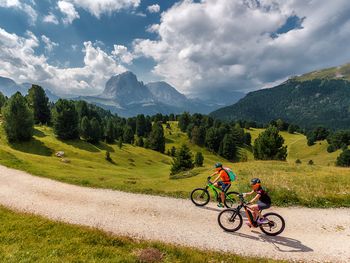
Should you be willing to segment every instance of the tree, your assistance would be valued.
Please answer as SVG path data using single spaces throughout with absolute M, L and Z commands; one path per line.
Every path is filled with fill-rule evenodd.
M 205 144 L 205 138 L 206 134 L 205 129 L 203 126 L 194 126 L 191 133 L 191 142 L 197 145 L 202 146 Z
M 118 141 L 118 145 L 119 149 L 122 149 L 123 143 L 122 137 L 119 137 Z
M 236 158 L 237 152 L 237 146 L 236 146 L 234 138 L 232 134 L 226 134 L 221 144 L 220 150 L 219 153 L 221 156 L 229 160 L 234 160 L 232 159 Z
M 170 152 L 170 156 L 175 157 L 176 155 L 176 147 L 174 146 L 172 146 Z
M 288 127 L 288 133 L 293 134 L 298 130 L 298 126 L 293 124 L 290 124 Z
M 150 149 L 164 153 L 165 149 L 165 140 L 163 128 L 161 122 L 155 122 L 152 127 L 152 130 L 149 136 L 148 140 Z
M 194 162 L 195 166 L 199 167 L 203 166 L 204 158 L 201 152 L 197 152 L 195 156 L 195 160 Z
M 136 135 L 140 137 L 140 136 L 144 136 L 146 132 L 146 120 L 144 115 L 142 113 L 141 115 L 137 115 L 136 120 Z
M 190 114 L 188 112 L 184 112 L 184 113 L 180 115 L 179 120 L 179 124 L 178 122 L 179 127 L 182 132 L 186 132 L 188 124 L 189 126 L 191 119 L 191 118 Z
M 106 127 L 105 130 L 105 139 L 107 143 L 113 143 L 116 137 L 115 134 L 115 129 L 112 119 L 109 118 L 107 121 Z
M 346 167 L 350 167 L 350 150 L 348 149 L 344 150 L 337 158 L 336 165 L 339 166 Z
M 218 152 L 220 146 L 220 142 L 221 140 L 219 132 L 217 128 L 212 127 L 207 130 L 205 142 L 208 149 L 214 152 Z
M 6 100 L 7 100 L 5 96 L 0 92 L 0 111 L 1 113 L 1 109 L 5 104 Z
M 90 122 L 91 130 L 90 142 L 94 143 L 98 143 L 101 138 L 102 134 L 101 130 L 101 126 L 98 120 L 94 117 Z
M 84 140 L 89 141 L 90 141 L 91 135 L 91 128 L 90 121 L 87 116 L 84 116 L 81 121 L 80 128 L 80 135 Z
M 124 127 L 123 136 L 123 142 L 131 144 L 133 144 L 134 140 L 134 133 L 132 129 L 129 125 L 127 125 Z
M 44 124 L 48 124 L 50 122 L 51 118 L 51 114 L 49 106 L 49 100 L 44 90 L 41 86 L 36 85 L 32 85 L 32 87 L 28 90 L 28 94 L 27 97 L 28 103 L 33 112 L 34 116 L 34 121 L 36 124 L 40 123 Z
M 144 147 L 144 142 L 142 137 L 138 137 L 136 144 L 137 145 L 135 146 Z
M 192 154 L 188 146 L 184 144 L 183 144 L 177 152 L 176 156 L 174 159 L 173 164 L 172 162 L 171 173 L 172 175 L 180 172 L 192 169 L 194 166 L 192 158 Z
M 287 154 L 287 147 L 282 145 L 285 143 L 283 137 L 279 133 L 277 127 L 273 126 L 269 126 L 265 131 L 260 134 L 254 143 L 253 150 L 255 159 L 266 160 L 286 160 Z
M 78 114 L 76 110 L 73 102 L 63 99 L 59 99 L 56 103 L 53 109 L 52 115 L 53 119 L 53 124 L 54 132 L 59 138 L 64 139 L 75 139 L 79 138 L 78 119 Z
M 33 134 L 34 128 L 33 130 L 34 122 L 33 114 L 30 110 L 28 106 L 24 97 L 18 92 L 11 97 L 4 107 L 2 112 L 4 120 L 4 129 L 6 133 L 7 137 L 10 142 L 19 141 L 26 141 L 31 139 Z
M 250 146 L 251 144 L 251 138 L 252 140 L 251 135 L 248 131 L 247 133 L 244 133 L 243 140 L 244 144 Z

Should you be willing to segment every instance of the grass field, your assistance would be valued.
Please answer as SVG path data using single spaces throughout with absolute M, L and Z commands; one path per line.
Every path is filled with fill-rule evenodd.
M 327 143 L 321 142 L 309 148 L 306 144 L 306 139 L 303 135 L 282 133 L 288 146 L 288 158 L 287 162 L 271 161 L 252 161 L 252 154 L 246 149 L 240 149 L 248 154 L 248 162 L 230 163 L 202 148 L 190 144 L 185 134 L 180 132 L 175 123 L 171 123 L 171 129 L 165 129 L 167 141 L 166 150 L 174 146 L 178 147 L 183 143 L 188 143 L 193 152 L 201 151 L 205 159 L 203 167 L 195 169 L 185 174 L 183 179 L 169 179 L 170 169 L 172 159 L 168 156 L 154 151 L 130 145 L 124 145 L 121 150 L 115 145 L 102 144 L 94 145 L 81 141 L 61 141 L 55 138 L 52 129 L 44 126 L 36 128 L 34 139 L 30 142 L 8 145 L 3 130 L 0 128 L 0 164 L 26 171 L 35 175 L 51 178 L 61 181 L 85 186 L 115 189 L 126 191 L 187 198 L 193 188 L 205 186 L 207 176 L 213 172 L 212 166 L 215 162 L 219 161 L 234 169 L 238 176 L 238 181 L 230 188 L 239 191 L 249 191 L 249 178 L 260 177 L 268 189 L 275 205 L 283 206 L 294 205 L 301 205 L 311 207 L 329 207 L 350 206 L 350 169 L 334 167 L 334 162 L 339 152 L 330 154 L 326 153 Z M 58 151 L 64 151 L 69 164 L 62 161 L 53 155 Z M 112 163 L 105 160 L 105 153 L 108 149 L 111 153 Z M 250 130 L 254 140 L 262 130 Z M 297 157 L 302 161 L 301 165 L 294 164 Z M 311 158 L 316 165 L 306 165 Z
M 7 262 L 98 262 L 189 262 L 278 262 L 273 260 L 253 258 L 246 258 L 226 253 L 224 254 L 194 249 L 178 246 L 163 244 L 159 242 L 151 242 L 139 241 L 128 238 L 112 236 L 94 229 L 50 221 L 37 216 L 16 213 L 0 207 L 0 262 Z

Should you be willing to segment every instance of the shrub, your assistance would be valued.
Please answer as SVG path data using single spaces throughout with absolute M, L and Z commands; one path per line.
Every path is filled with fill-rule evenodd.
M 348 149 L 344 150 L 337 158 L 336 165 L 339 166 L 346 167 L 350 167 L 350 150 Z
M 308 165 L 314 165 L 314 164 L 313 160 L 309 160 L 308 163 Z
M 294 162 L 297 164 L 301 164 L 302 163 L 300 159 L 298 159 Z
M 106 151 L 105 159 L 110 162 L 112 162 L 112 160 L 110 156 L 110 152 L 108 151 Z
M 195 156 L 195 160 L 194 162 L 195 166 L 199 167 L 203 166 L 204 158 L 201 152 L 197 152 Z

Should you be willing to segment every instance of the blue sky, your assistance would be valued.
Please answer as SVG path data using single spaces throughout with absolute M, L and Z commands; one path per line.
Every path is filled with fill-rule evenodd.
M 346 0 L 325 1 L 297 0 L 276 1 L 272 0 L 209 0 L 203 1 L 111 0 L 0 0 L 0 75 L 11 78 L 19 83 L 26 82 L 38 83 L 60 94 L 98 94 L 103 90 L 104 84 L 109 77 L 129 69 L 145 82 L 159 80 L 165 80 L 182 92 L 189 95 L 199 97 L 221 91 L 239 90 L 247 92 L 251 90 L 273 86 L 291 76 L 326 67 L 350 63 L 350 3 Z

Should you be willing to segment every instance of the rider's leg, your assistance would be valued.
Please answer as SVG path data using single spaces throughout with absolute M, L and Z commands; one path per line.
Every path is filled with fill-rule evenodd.
M 249 207 L 252 211 L 254 220 L 256 221 L 257 219 L 258 214 L 259 216 L 259 208 L 257 204 L 253 204 L 255 205 L 250 205 Z

